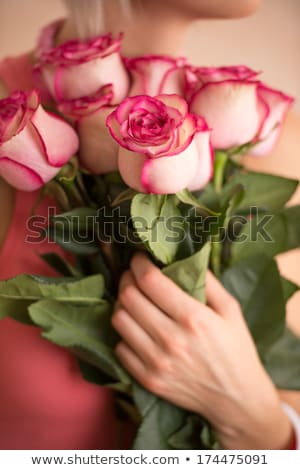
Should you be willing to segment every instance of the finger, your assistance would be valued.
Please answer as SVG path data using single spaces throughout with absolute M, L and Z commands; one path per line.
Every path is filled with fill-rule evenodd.
M 136 283 L 134 277 L 131 272 L 131 271 L 127 270 L 129 271 L 125 271 L 121 277 L 119 284 L 119 293 L 126 287 L 130 285 L 135 286 L 136 286 Z
M 134 276 L 135 281 L 140 289 L 156 306 L 162 310 L 177 322 L 180 323 L 184 320 L 187 313 L 195 310 L 206 309 L 206 307 L 198 302 L 186 293 L 178 286 L 161 272 L 145 255 L 138 253 L 133 258 L 131 264 L 131 270 Z
M 133 319 L 124 309 L 119 309 L 112 315 L 112 323 L 117 332 L 141 360 L 146 364 L 150 366 L 162 352 L 162 351 L 159 347 L 151 338 Z
M 154 341 L 158 343 L 163 349 L 170 341 L 170 337 L 171 337 L 178 333 L 178 327 L 174 321 L 152 303 L 138 288 L 131 273 L 129 273 L 123 277 L 118 298 L 119 302 L 140 327 L 147 332 Z
M 241 309 L 239 304 L 235 298 L 229 293 L 215 276 L 208 270 L 206 277 L 206 290 L 207 302 L 210 307 L 218 314 L 224 316 L 236 316 L 241 314 Z
M 147 370 L 144 364 L 134 352 L 130 348 L 126 343 L 120 342 L 115 349 L 115 353 L 118 358 L 128 372 L 138 381 L 142 383 L 147 375 Z

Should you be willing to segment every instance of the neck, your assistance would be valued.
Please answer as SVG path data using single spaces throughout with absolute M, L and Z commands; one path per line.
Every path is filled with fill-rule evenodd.
M 124 55 L 129 56 L 136 56 L 152 54 L 176 56 L 182 54 L 182 46 L 186 32 L 191 22 L 190 18 L 186 17 L 179 12 L 163 5 L 163 0 L 159 6 L 157 1 L 151 4 L 151 0 L 143 2 L 143 8 L 139 8 L 133 13 L 132 18 L 125 17 L 123 13 L 114 9 L 105 10 L 105 31 L 99 31 L 99 34 L 110 32 L 115 35 L 123 31 L 124 35 L 122 50 Z M 71 17 L 66 21 L 57 38 L 57 45 L 71 39 L 75 39 L 78 35 L 78 28 L 75 19 Z

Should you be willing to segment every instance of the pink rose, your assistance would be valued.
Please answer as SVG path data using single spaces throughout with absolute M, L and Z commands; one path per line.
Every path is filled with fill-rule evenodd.
M 186 74 L 187 87 L 189 92 L 194 93 L 200 89 L 204 84 L 212 82 L 218 82 L 228 80 L 247 80 L 254 79 L 259 73 L 243 65 L 238 66 L 209 67 L 197 67 L 187 66 L 185 70 Z
M 212 174 L 212 150 L 210 144 L 210 132 L 204 120 L 201 118 L 189 113 L 187 103 L 180 97 L 176 95 L 160 95 L 154 98 L 147 96 L 137 96 L 126 99 L 107 119 L 107 125 L 112 135 L 121 147 L 119 151 L 118 164 L 121 175 L 127 184 L 138 191 L 146 193 L 167 194 L 175 193 L 185 188 L 193 190 L 200 189 L 208 182 Z
M 71 100 L 96 93 L 101 87 L 110 84 L 113 86 L 113 103 L 118 103 L 127 96 L 129 85 L 129 77 L 120 55 L 120 51 L 121 35 L 117 39 L 113 39 L 111 33 L 91 40 L 84 41 L 72 40 L 49 50 L 46 49 L 41 55 L 38 67 L 49 90 L 55 101 L 59 101 Z
M 291 102 L 290 98 L 274 90 L 268 89 L 259 81 L 255 79 L 257 73 L 243 66 L 236 67 L 208 68 L 190 69 L 187 73 L 187 95 L 190 105 L 190 110 L 204 117 L 212 129 L 212 143 L 215 148 L 226 149 L 237 147 L 246 143 L 254 143 L 265 137 L 268 129 L 269 148 L 271 148 L 271 141 L 276 141 L 272 133 L 276 133 L 275 125 L 281 126 L 288 107 Z M 270 97 L 277 97 L 276 101 Z M 271 121 L 273 125 L 273 130 L 270 125 Z
M 258 98 L 257 89 L 259 82 L 253 79 L 256 74 L 245 67 L 230 68 L 207 68 L 191 69 L 187 74 L 188 79 L 187 92 L 190 104 L 190 110 L 204 117 L 212 129 L 212 143 L 215 148 L 222 149 L 226 149 L 239 146 L 253 140 L 258 133 L 263 119 L 267 111 Z
M 28 93 L 16 92 L 9 97 L 0 101 L 0 175 L 18 190 L 33 191 L 39 188 L 49 181 L 59 172 L 61 167 L 75 154 L 78 148 L 78 138 L 71 126 L 56 116 L 49 114 L 41 107 L 38 94 L 34 91 Z
M 267 113 L 257 137 L 258 143 L 251 150 L 251 154 L 255 156 L 262 156 L 270 153 L 276 144 L 281 132 L 284 120 L 294 100 L 293 98 L 281 92 L 268 87 L 261 83 L 258 88 L 258 95 L 261 101 L 266 105 Z
M 182 58 L 175 59 L 167 56 L 151 55 L 132 58 L 125 58 L 125 63 L 131 74 L 132 80 L 132 85 L 130 91 L 129 96 L 143 95 L 156 96 L 160 94 L 175 94 L 182 95 L 184 87 L 184 66 L 186 62 L 186 59 Z
M 100 88 L 95 94 L 81 97 L 76 99 L 70 100 L 61 101 L 57 106 L 58 110 L 67 118 L 73 122 L 76 123 L 85 117 L 96 112 L 104 106 L 110 105 L 112 101 L 113 97 L 113 89 L 112 85 L 107 85 Z
M 61 102 L 58 106 L 59 111 L 68 119 L 75 124 L 80 143 L 79 154 L 81 165 L 94 174 L 103 174 L 118 170 L 117 158 L 118 152 L 118 144 L 111 136 L 106 126 L 106 120 L 108 116 L 115 108 L 110 105 L 113 97 L 112 85 L 108 85 L 101 88 L 96 94 L 73 100 Z

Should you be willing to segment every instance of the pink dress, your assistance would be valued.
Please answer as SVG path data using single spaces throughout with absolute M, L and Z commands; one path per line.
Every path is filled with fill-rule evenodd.
M 120 447 L 117 441 L 117 424 L 112 391 L 86 382 L 81 376 L 75 359 L 65 350 L 41 338 L 39 329 L 21 324 L 9 318 L 0 321 L 0 449 L 116 449 Z M 0 254 L 0 280 L 26 272 L 42 275 L 57 275 L 38 257 L 37 252 L 60 251 L 59 247 L 45 243 L 38 245 L 31 245 L 25 242 L 26 232 L 26 222 L 38 193 L 26 193 L 17 191 L 14 214 L 6 240 Z M 32 68 L 28 55 L 12 59 L 6 59 L 0 63 L 0 78 L 10 90 L 32 88 Z M 47 216 L 47 203 L 43 203 L 38 210 L 38 214 Z

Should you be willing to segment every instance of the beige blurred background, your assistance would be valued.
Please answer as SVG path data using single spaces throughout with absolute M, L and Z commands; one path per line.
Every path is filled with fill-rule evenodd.
M 263 4 L 260 10 L 252 17 L 240 20 L 227 21 L 199 21 L 191 30 L 187 38 L 185 48 L 187 56 L 195 63 L 205 65 L 237 64 L 244 63 L 256 69 L 264 71 L 264 79 L 274 86 L 282 89 L 296 97 L 299 101 L 295 104 L 300 112 L 300 0 L 263 0 Z M 0 56 L 22 52 L 33 47 L 40 27 L 55 18 L 64 16 L 65 12 L 60 0 L 0 0 Z

